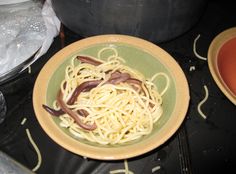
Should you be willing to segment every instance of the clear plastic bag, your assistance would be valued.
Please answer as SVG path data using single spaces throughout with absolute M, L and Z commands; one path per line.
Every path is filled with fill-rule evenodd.
M 46 37 L 46 31 L 47 29 L 44 20 L 42 16 L 42 3 L 39 1 L 26 1 L 28 2 L 16 3 L 17 4 L 0 5 L 0 68 L 0 75 L 5 73 L 22 63 L 27 59 L 33 55 L 42 45 Z
M 20 65 L 22 65 L 20 72 L 22 71 L 33 63 L 45 53 L 46 53 L 54 39 L 59 33 L 60 27 L 60 22 L 52 8 L 51 0 L 46 0 L 43 5 L 41 0 L 27 0 L 29 1 L 14 4 L 0 5 L 0 81 L 5 80 L 6 75 L 13 69 Z M 34 58 L 26 63 L 23 62 L 32 57 Z

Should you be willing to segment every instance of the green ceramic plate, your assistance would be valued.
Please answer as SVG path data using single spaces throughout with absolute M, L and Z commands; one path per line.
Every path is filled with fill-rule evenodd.
M 172 136 L 179 127 L 183 120 L 187 111 L 189 100 L 189 91 L 186 79 L 180 67 L 170 55 L 157 46 L 147 41 L 133 37 L 121 35 L 102 35 L 84 39 L 74 43 L 61 50 L 50 59 L 40 72 L 35 84 L 33 98 L 33 102 L 36 116 L 40 124 L 47 134 L 57 143 L 69 150 L 80 155 L 97 159 L 110 160 L 125 159 L 143 154 L 156 148 L 162 144 Z M 170 86 L 165 94 L 163 98 L 163 107 L 164 113 L 155 125 L 152 133 L 136 141 L 120 145 L 101 145 L 73 137 L 67 130 L 60 127 L 58 118 L 50 116 L 46 111 L 42 109 L 42 103 L 51 106 L 56 97 L 60 84 L 64 77 L 65 68 L 69 63 L 73 56 L 79 54 L 84 54 L 96 57 L 98 50 L 107 46 L 115 47 L 118 51 L 119 55 L 125 59 L 128 66 L 137 70 L 143 74 L 148 78 L 158 72 L 166 72 L 170 78 Z M 160 79 L 157 85 L 160 90 L 165 86 L 165 80 Z

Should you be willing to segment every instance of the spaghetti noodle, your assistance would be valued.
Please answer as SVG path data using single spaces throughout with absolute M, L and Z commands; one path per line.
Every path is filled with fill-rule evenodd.
M 198 112 L 202 118 L 206 119 L 207 117 L 202 111 L 201 107 L 207 100 L 209 96 L 209 94 L 208 89 L 206 85 L 204 85 L 205 95 L 203 99 L 198 103 L 197 108 Z
M 124 167 L 126 168 L 122 169 L 118 169 L 110 171 L 110 174 L 117 174 L 121 173 L 126 174 L 133 174 L 135 173 L 129 170 L 128 162 L 125 158 L 124 163 Z
M 44 105 L 44 107 L 51 115 L 60 115 L 60 126 L 68 128 L 69 132 L 75 136 L 92 142 L 96 142 L 100 144 L 119 144 L 131 141 L 139 138 L 150 133 L 153 129 L 153 125 L 161 116 L 163 112 L 162 105 L 162 97 L 166 92 L 170 84 L 169 76 L 162 72 L 153 75 L 150 79 L 146 79 L 141 73 L 136 70 L 124 65 L 125 61 L 118 53 L 116 49 L 112 47 L 106 47 L 98 51 L 97 58 L 85 55 L 81 55 L 73 57 L 70 63 L 65 70 L 65 78 L 62 82 L 58 94 L 57 99 L 53 104 L 53 109 Z M 166 81 L 165 87 L 161 90 L 153 83 L 163 77 Z M 77 64 L 78 59 L 80 63 Z
M 37 154 L 38 160 L 37 164 L 36 165 L 32 170 L 33 172 L 37 171 L 40 167 L 42 162 L 42 157 L 40 151 L 38 147 L 34 141 L 28 128 L 26 129 L 26 133 L 30 142 L 35 150 Z
M 200 33 L 194 40 L 193 47 L 193 51 L 196 57 L 202 60 L 207 60 L 207 58 L 200 55 L 198 53 L 196 49 L 196 44 L 199 38 L 200 38 Z

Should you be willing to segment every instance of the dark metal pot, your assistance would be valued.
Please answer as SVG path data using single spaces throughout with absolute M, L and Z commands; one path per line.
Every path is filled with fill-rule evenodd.
M 85 37 L 102 34 L 125 34 L 140 37 L 155 42 L 161 42 L 169 40 L 176 37 L 190 29 L 198 20 L 202 14 L 208 1 L 206 0 L 52 0 L 52 5 L 58 17 L 64 25 L 81 36 Z

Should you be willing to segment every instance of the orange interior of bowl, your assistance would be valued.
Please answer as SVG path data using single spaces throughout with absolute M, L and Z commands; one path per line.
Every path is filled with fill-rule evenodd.
M 217 59 L 217 63 L 219 71 L 220 74 L 223 80 L 231 91 L 232 91 L 235 96 L 236 96 L 236 37 L 231 39 L 230 40 L 223 44 L 219 51 Z
M 236 27 L 234 27 L 226 30 L 217 35 L 213 40 L 210 45 L 208 51 L 208 63 L 209 69 L 214 80 L 220 89 L 224 94 L 232 103 L 236 105 L 236 76 L 235 78 L 236 72 Z

